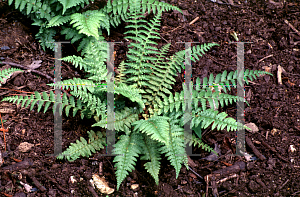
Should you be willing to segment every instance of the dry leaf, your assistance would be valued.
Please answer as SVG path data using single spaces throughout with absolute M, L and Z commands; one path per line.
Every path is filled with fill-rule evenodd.
M 42 62 L 42 60 L 35 60 L 37 61 L 33 61 L 31 65 L 27 65 L 28 68 L 33 70 L 40 67 Z
M 114 189 L 110 188 L 107 183 L 105 179 L 100 177 L 98 176 L 100 175 L 94 174 L 93 174 L 92 178 L 94 179 L 89 181 L 91 182 L 94 187 L 95 185 L 97 189 L 102 193 L 106 194 L 110 194 L 114 192 Z
M 23 142 L 18 146 L 18 150 L 22 152 L 26 152 L 30 150 L 30 149 L 35 145 L 27 142 Z
M 247 123 L 245 126 L 249 127 L 251 130 L 249 130 L 249 132 L 254 133 L 258 132 L 259 130 L 257 126 L 256 127 L 255 123 Z

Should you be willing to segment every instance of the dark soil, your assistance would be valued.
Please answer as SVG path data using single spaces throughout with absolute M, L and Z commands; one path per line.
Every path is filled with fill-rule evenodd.
M 197 42 L 204 43 L 217 42 L 221 47 L 215 47 L 193 65 L 193 81 L 197 77 L 203 78 L 211 73 L 215 74 L 236 69 L 236 44 L 228 43 L 235 41 L 230 33 L 236 32 L 240 41 L 251 42 L 245 44 L 245 69 L 264 70 L 269 69 L 273 76 L 262 76 L 245 86 L 246 99 L 250 105 L 245 105 L 245 122 L 257 124 L 258 132 L 246 134 L 262 156 L 262 160 L 254 157 L 250 162 L 243 157 L 229 155 L 235 154 L 235 133 L 206 129 L 203 138 L 204 142 L 214 147 L 214 143 L 219 144 L 222 156 L 215 162 L 200 159 L 210 154 L 195 147 L 194 152 L 200 155 L 191 157 L 190 167 L 201 176 L 213 177 L 207 182 L 184 167 L 176 180 L 175 171 L 166 159 L 163 160 L 159 178 L 161 183 L 157 186 L 152 178 L 144 169 L 142 164 L 139 160 L 136 168 L 122 184 L 119 191 L 115 191 L 112 196 L 202 196 L 207 192 L 208 196 L 300 196 L 300 35 L 283 21 L 287 20 L 292 26 L 300 31 L 300 4 L 296 1 L 283 1 L 279 2 L 267 1 L 234 1 L 234 5 L 214 3 L 207 0 L 197 0 L 179 1 L 166 1 L 183 9 L 184 16 L 173 11 L 163 13 L 160 32 L 162 39 L 157 41 L 160 47 L 168 42 L 172 43 L 169 55 L 184 49 L 184 45 L 175 42 Z M 91 188 L 89 181 L 94 173 L 99 173 L 99 164 L 103 164 L 103 173 L 111 188 L 116 188 L 116 180 L 113 165 L 113 157 L 102 157 L 95 153 L 91 159 L 84 158 L 71 162 L 60 160 L 45 154 L 54 154 L 53 118 L 52 109 L 45 113 L 37 113 L 37 106 L 32 110 L 22 108 L 18 105 L 7 103 L 1 103 L 1 109 L 10 109 L 9 112 L 1 114 L 4 121 L 4 127 L 9 129 L 5 138 L 7 149 L 5 153 L 2 131 L 1 138 L 3 163 L 0 172 L 0 191 L 2 196 L 105 196 Z M 34 60 L 42 60 L 42 66 L 36 70 L 53 77 L 54 61 L 52 52 L 43 52 L 34 37 L 37 32 L 36 27 L 31 26 L 31 21 L 7 5 L 6 1 L 0 3 L 0 47 L 9 46 L 0 50 L 0 61 L 8 61 L 28 66 Z M 0 90 L 0 99 L 23 92 L 46 91 L 51 90 L 45 85 L 53 82 L 44 77 L 27 71 L 11 78 Z M 86 131 L 91 129 L 92 120 L 81 120 L 80 115 L 73 117 L 63 117 L 63 150 L 81 136 L 86 137 Z M 62 79 L 77 77 L 83 77 L 82 72 L 63 62 L 62 67 Z M 214 172 L 235 164 L 241 160 L 247 165 L 220 176 L 210 176 Z M 117 29 L 113 29 L 108 41 L 124 41 L 124 23 Z M 127 48 L 125 44 L 116 44 L 116 66 L 124 59 Z M 17 147 L 24 141 L 35 145 L 27 152 L 21 152 Z M 174 92 L 182 89 L 183 73 L 178 73 L 177 83 L 174 87 Z M 232 117 L 236 117 L 236 104 L 222 109 Z M 278 71 L 279 65 L 286 71 L 282 73 L 282 84 L 278 83 Z M 21 182 L 33 186 L 33 192 L 27 193 Z M 254 155 L 253 150 L 247 145 L 247 153 Z M 133 191 L 130 186 L 135 183 L 140 186 Z M 77 181 L 73 183 L 69 180 L 72 175 Z M 197 21 L 190 25 L 188 24 L 198 16 Z M 72 49 L 65 47 L 64 52 Z M 267 143 L 271 148 L 265 148 Z M 230 93 L 236 94 L 235 90 Z

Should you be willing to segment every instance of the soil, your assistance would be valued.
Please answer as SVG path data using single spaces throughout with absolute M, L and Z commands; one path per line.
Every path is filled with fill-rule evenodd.
M 300 30 L 300 4 L 296 1 L 233 1 L 233 5 L 216 3 L 206 0 L 169 1 L 167 2 L 183 10 L 184 16 L 174 11 L 164 12 L 161 22 L 161 40 L 157 40 L 159 47 L 171 41 L 170 55 L 184 49 L 184 45 L 175 42 L 195 42 L 206 43 L 215 42 L 221 45 L 212 49 L 198 61 L 192 64 L 193 70 L 192 81 L 197 77 L 203 78 L 211 73 L 215 75 L 224 71 L 235 71 L 237 63 L 236 44 L 229 43 L 235 41 L 231 33 L 236 32 L 240 41 L 252 43 L 245 43 L 245 69 L 269 70 L 274 76 L 263 75 L 245 86 L 245 97 L 249 104 L 245 106 L 245 122 L 255 124 L 258 128 L 257 132 L 246 133 L 252 145 L 247 141 L 247 152 L 253 155 L 252 159 L 231 155 L 235 153 L 235 133 L 231 132 L 206 129 L 203 134 L 203 141 L 213 147 L 215 143 L 220 146 L 221 155 L 215 162 L 201 159 L 210 154 L 198 148 L 194 148 L 193 153 L 200 156 L 190 156 L 191 171 L 183 167 L 177 180 L 175 177 L 175 171 L 170 165 L 167 159 L 163 159 L 159 177 L 160 181 L 158 187 L 151 176 L 144 170 L 142 162 L 138 161 L 136 168 L 122 184 L 119 191 L 115 191 L 111 196 L 202 196 L 206 194 L 212 196 L 300 196 L 300 33 L 294 29 Z M 31 110 L 12 103 L 3 102 L 0 109 L 11 109 L 1 112 L 4 128 L 9 130 L 5 134 L 5 140 L 1 131 L 2 163 L 0 171 L 0 191 L 2 196 L 106 196 L 90 186 L 89 181 L 94 173 L 99 173 L 99 166 L 103 165 L 103 175 L 111 188 L 116 188 L 116 180 L 112 157 L 99 156 L 104 150 L 90 158 L 82 158 L 70 163 L 45 154 L 54 154 L 53 115 L 52 110 L 37 113 L 37 106 Z M 44 53 L 34 36 L 39 30 L 31 25 L 31 21 L 10 6 L 5 1 L 0 3 L 0 60 L 29 66 L 33 60 L 42 60 L 42 65 L 37 70 L 53 77 L 54 63 L 54 54 L 50 50 Z M 10 78 L 0 89 L 0 99 L 12 95 L 45 91 L 49 91 L 50 80 L 33 72 L 26 71 Z M 91 129 L 92 120 L 82 120 L 78 114 L 74 117 L 63 116 L 63 151 L 80 136 L 87 137 L 86 132 Z M 62 63 L 62 79 L 84 76 L 82 72 L 66 63 Z M 122 23 L 117 29 L 112 29 L 108 41 L 125 41 L 124 34 L 126 24 Z M 125 53 L 128 49 L 125 44 L 115 44 L 116 55 L 115 66 L 125 59 Z M 229 105 L 221 110 L 236 118 L 236 105 Z M 177 81 L 174 87 L 174 92 L 182 89 L 183 73 L 178 73 Z M 71 47 L 66 45 L 63 49 L 63 56 L 70 53 L 77 54 Z M 281 67 L 285 70 L 281 75 L 281 81 L 278 81 L 278 71 Z M 31 192 L 25 191 L 24 182 L 32 187 Z M 135 191 L 130 186 L 134 184 L 139 184 Z M 199 17 L 192 25 L 188 23 Z M 7 151 L 3 150 L 6 143 Z M 252 150 L 253 145 L 258 150 Z M 237 93 L 232 89 L 231 94 Z M 20 144 L 27 147 L 20 148 Z

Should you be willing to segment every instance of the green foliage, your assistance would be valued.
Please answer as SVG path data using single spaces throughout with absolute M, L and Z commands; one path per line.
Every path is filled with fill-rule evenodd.
M 76 143 L 71 143 L 71 144 L 68 149 L 56 157 L 59 159 L 67 158 L 69 161 L 73 161 L 79 158 L 80 156 L 89 157 L 94 153 L 99 150 L 103 149 L 105 147 L 102 145 L 106 145 L 105 140 L 105 138 L 101 132 L 99 132 L 95 133 L 95 132 L 91 130 L 92 131 L 87 131 L 89 140 L 87 141 L 82 137 L 80 137 L 80 140 L 77 140 Z
M 61 109 L 65 108 L 66 116 L 72 107 L 74 116 L 77 111 L 81 111 L 81 117 L 93 118 L 97 121 L 92 127 L 100 127 L 104 129 L 113 124 L 118 139 L 114 147 L 117 184 L 117 190 L 125 178 L 134 168 L 138 156 L 147 161 L 145 167 L 158 185 L 161 155 L 165 154 L 176 172 L 176 179 L 183 164 L 187 167 L 186 144 L 198 146 L 207 151 L 214 152 L 212 148 L 201 141 L 201 130 L 212 125 L 212 129 L 234 131 L 240 128 L 246 128 L 225 113 L 217 110 L 219 106 L 223 107 L 233 102 L 244 101 L 244 98 L 227 94 L 226 89 L 230 90 L 230 85 L 236 85 L 237 81 L 241 84 L 242 75 L 246 83 L 261 74 L 271 74 L 263 71 L 224 72 L 215 76 L 211 75 L 201 81 L 198 77 L 195 84 L 189 84 L 190 93 L 184 84 L 183 91 L 172 93 L 172 86 L 176 82 L 175 77 L 184 70 L 185 50 L 179 51 L 170 57 L 166 57 L 170 44 L 165 45 L 161 49 L 157 49 L 155 40 L 160 39 L 158 31 L 162 12 L 174 9 L 181 12 L 178 8 L 165 3 L 152 0 L 129 0 L 109 1 L 103 9 L 76 13 L 79 7 L 88 1 L 53 0 L 42 2 L 49 4 L 53 13 L 51 20 L 46 21 L 36 17 L 35 23 L 41 27 L 41 36 L 49 30 L 44 40 L 52 40 L 51 29 L 64 24 L 61 31 L 72 43 L 81 40 L 79 47 L 82 51 L 82 57 L 73 55 L 61 59 L 70 62 L 87 73 L 86 79 L 68 79 L 50 86 L 61 86 L 63 90 L 70 89 L 71 97 L 64 94 L 61 102 L 55 100 L 52 90 L 49 97 L 47 93 L 42 93 L 43 97 L 38 93 L 29 97 L 16 96 L 7 98 L 3 100 L 21 103 L 23 107 L 26 102 L 26 108 L 31 102 L 31 110 L 36 103 L 39 111 L 45 103 L 44 112 L 49 108 L 50 104 L 54 104 L 53 111 L 59 105 Z M 108 49 L 109 45 L 101 34 L 101 29 L 105 29 L 109 32 L 110 25 L 118 25 L 121 19 L 127 22 L 126 38 L 131 41 L 126 60 L 119 65 L 119 73 L 112 84 L 113 75 L 108 75 L 108 70 L 105 63 L 108 59 Z M 57 157 L 61 159 L 75 160 L 81 156 L 88 157 L 97 150 L 103 148 L 103 140 L 102 135 L 89 132 L 89 142 L 82 138 Z M 106 107 L 108 103 L 107 98 L 108 87 L 112 85 L 116 107 L 114 120 L 107 119 Z M 193 46 L 190 50 L 194 61 L 198 60 L 207 50 L 219 45 L 215 43 L 211 43 L 198 46 Z M 184 136 L 184 124 L 191 120 L 190 128 L 195 131 L 196 135 Z M 153 19 L 149 22 L 145 20 L 144 11 L 152 12 L 155 14 Z M 185 95 L 189 95 L 191 114 L 186 113 Z M 75 104 L 75 96 L 78 104 Z
M 10 69 L 5 69 L 1 71 L 0 69 L 0 85 L 1 87 L 1 83 L 6 81 L 7 79 L 11 77 L 11 76 L 14 72 L 19 71 L 24 72 L 20 69 L 16 68 L 8 68 Z

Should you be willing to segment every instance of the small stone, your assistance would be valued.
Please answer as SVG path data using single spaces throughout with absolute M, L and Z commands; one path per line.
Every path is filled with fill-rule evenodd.
M 221 27 L 215 27 L 215 31 L 217 31 L 221 30 Z
M 132 190 L 134 190 L 138 188 L 139 186 L 139 184 L 132 184 L 131 187 Z
M 292 153 L 296 151 L 296 149 L 294 145 L 290 145 L 288 151 Z
M 76 182 L 77 182 L 75 178 L 73 177 L 75 176 L 70 176 L 69 182 L 73 184 Z
M 3 50 L 9 50 L 11 48 L 7 46 L 2 46 L 0 49 Z
M 271 131 L 271 134 L 274 136 L 277 132 L 278 130 L 275 128 L 274 127 Z
M 181 184 L 183 185 L 187 184 L 187 181 L 185 180 L 181 180 Z
M 18 150 L 21 152 L 27 152 L 35 145 L 27 142 L 23 142 L 18 146 Z

